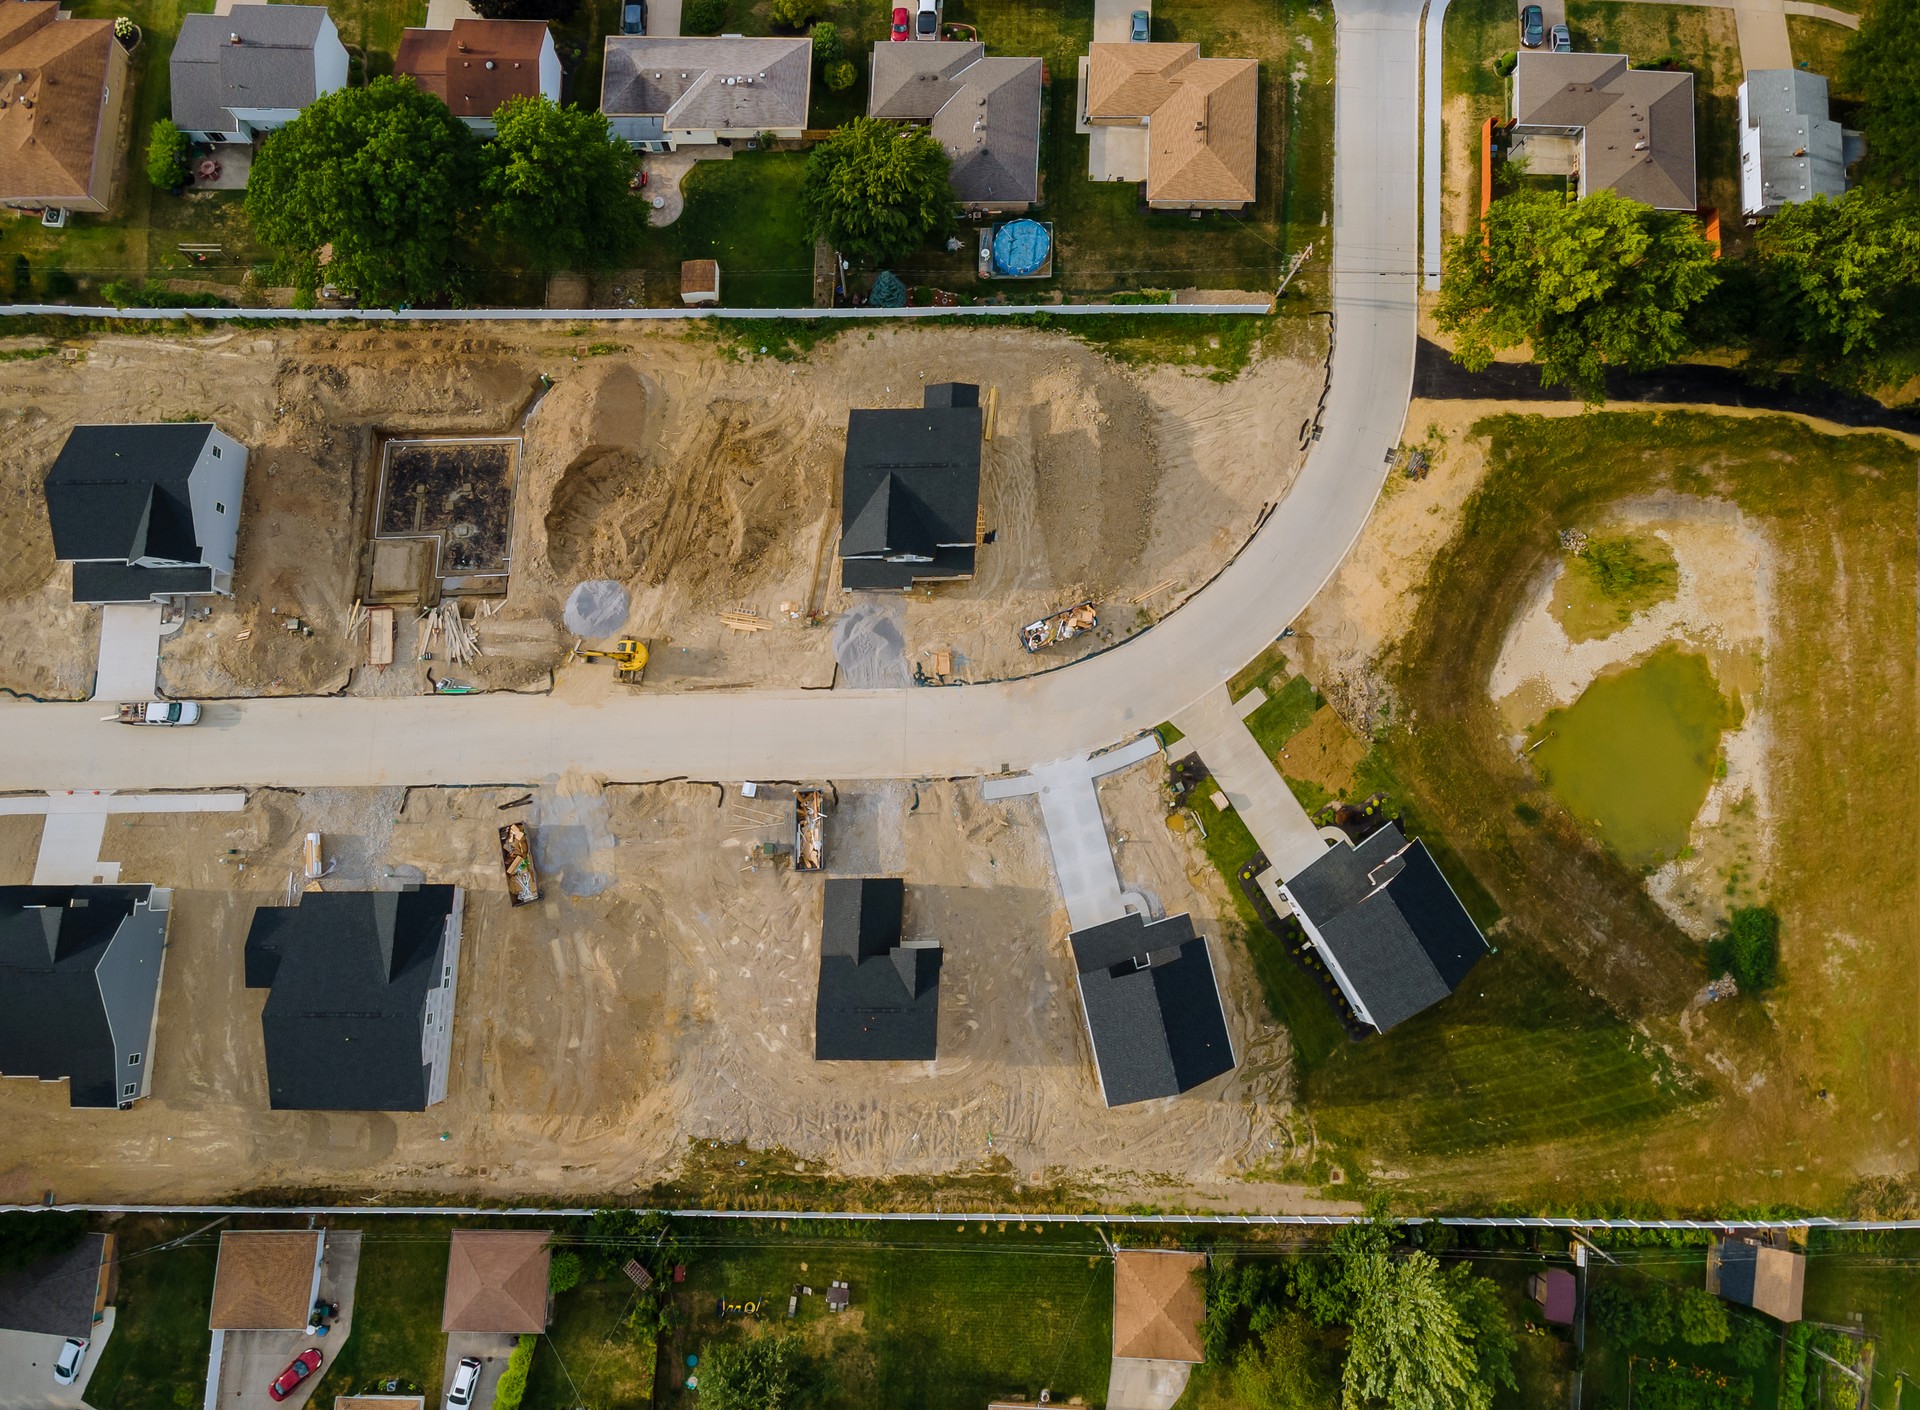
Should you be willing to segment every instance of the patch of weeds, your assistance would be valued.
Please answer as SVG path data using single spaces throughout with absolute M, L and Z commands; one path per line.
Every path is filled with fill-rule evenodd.
M 51 346 L 44 347 L 8 349 L 0 352 L 0 362 L 10 362 L 36 360 L 55 354 L 59 349 Z
M 712 318 L 695 321 L 688 336 L 713 340 L 722 355 L 733 361 L 741 361 L 753 356 L 766 356 L 784 362 L 807 361 L 816 347 L 833 340 L 848 330 L 850 321 L 841 319 L 767 319 Z

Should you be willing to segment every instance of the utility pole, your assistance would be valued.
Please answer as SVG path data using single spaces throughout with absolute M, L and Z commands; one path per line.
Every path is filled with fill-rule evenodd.
M 1310 242 L 1307 247 L 1292 256 L 1289 267 L 1276 292 L 1275 300 L 1276 304 L 1284 294 L 1290 281 L 1307 260 L 1312 256 L 1314 245 Z

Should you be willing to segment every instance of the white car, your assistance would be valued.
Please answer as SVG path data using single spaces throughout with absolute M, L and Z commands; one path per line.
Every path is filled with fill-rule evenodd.
M 67 1338 L 53 1366 L 53 1377 L 59 1385 L 73 1385 L 78 1378 L 89 1344 L 86 1340 Z
M 913 38 L 922 41 L 939 41 L 941 37 L 941 20 L 939 0 L 918 0 Z
M 445 1402 L 447 1410 L 463 1410 L 472 1404 L 483 1364 L 478 1358 L 462 1358 L 459 1363 Z

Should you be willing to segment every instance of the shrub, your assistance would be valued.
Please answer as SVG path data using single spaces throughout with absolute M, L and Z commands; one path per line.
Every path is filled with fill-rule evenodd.
M 824 8 L 823 0 L 772 0 L 769 11 L 770 18 L 774 23 L 796 30 L 805 29 L 817 19 Z
M 811 33 L 813 56 L 820 62 L 829 64 L 842 57 L 843 50 L 838 26 L 831 21 L 821 21 L 813 26 Z
M 16 253 L 12 263 L 12 293 L 16 301 L 24 301 L 31 296 L 32 289 L 32 276 L 30 263 L 24 253 Z
M 51 297 L 69 297 L 77 293 L 77 283 L 73 276 L 63 269 L 54 269 L 48 272 L 46 279 L 46 291 Z
M 518 1410 L 526 1391 L 533 1352 L 538 1340 L 537 1335 L 525 1334 L 520 1337 L 497 1384 L 494 1401 L 495 1410 Z
M 875 307 L 894 308 L 905 307 L 908 293 L 902 281 L 890 271 L 883 271 L 876 277 L 870 292 L 870 303 Z
M 857 79 L 857 70 L 852 62 L 843 59 L 830 64 L 825 69 L 823 75 L 824 80 L 829 89 L 836 92 L 844 91 L 853 86 Z
M 153 186 L 160 189 L 175 190 L 185 182 L 188 172 L 191 143 L 184 133 L 168 118 L 160 118 L 151 127 L 147 157 L 147 174 Z
M 1707 957 L 1710 968 L 1716 972 L 1731 972 L 1743 992 L 1756 993 L 1772 987 L 1778 979 L 1780 917 L 1770 906 L 1738 908 L 1732 912 L 1727 931 L 1709 944 Z
M 1494 64 L 1495 72 L 1503 78 L 1511 75 L 1517 66 L 1517 51 L 1507 51 L 1496 58 Z
M 1677 1300 L 1676 1319 L 1681 1339 L 1692 1346 L 1716 1345 L 1728 1341 L 1731 1331 L 1725 1305 L 1715 1295 L 1700 1287 L 1684 1289 Z
M 682 33 L 689 35 L 710 35 L 719 33 L 726 22 L 727 8 L 724 0 L 687 0 L 682 17 Z
M 1745 1316 L 1733 1328 L 1731 1353 L 1736 1365 L 1743 1370 L 1754 1371 L 1764 1365 L 1773 1349 L 1777 1337 L 1768 1325 L 1755 1318 Z
M 561 1252 L 551 1259 L 549 1271 L 549 1290 L 555 1294 L 565 1293 L 575 1287 L 581 1280 L 583 1269 L 580 1256 L 572 1252 Z

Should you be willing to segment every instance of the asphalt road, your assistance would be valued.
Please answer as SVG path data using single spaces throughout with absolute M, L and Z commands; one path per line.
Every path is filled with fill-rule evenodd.
M 1108 652 L 1045 675 L 1007 684 L 877 691 L 640 692 L 588 707 L 517 694 L 399 699 L 314 698 L 213 704 L 197 728 L 152 731 L 102 723 L 98 704 L 0 704 L 0 783 L 11 789 L 418 785 L 529 782 L 577 767 L 623 783 L 686 777 L 725 781 L 979 776 L 1101 749 L 1153 727 L 1229 677 L 1297 617 L 1353 545 L 1383 482 L 1387 454 L 1398 442 L 1410 398 L 1416 337 L 1420 0 L 1339 0 L 1333 239 L 1334 357 L 1321 434 L 1292 489 L 1235 561 L 1174 615 Z

